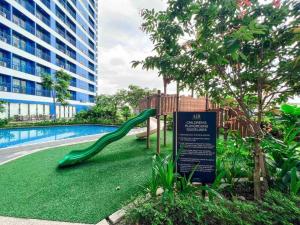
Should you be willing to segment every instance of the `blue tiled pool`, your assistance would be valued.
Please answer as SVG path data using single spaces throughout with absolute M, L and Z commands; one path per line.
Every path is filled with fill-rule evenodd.
M 118 127 L 111 126 L 89 125 L 76 125 L 74 126 L 65 126 L 43 127 L 22 128 L 4 129 L 0 129 L 0 148 L 13 147 L 30 144 L 41 143 L 50 141 L 59 140 L 78 137 L 98 134 L 110 132 L 115 131 Z

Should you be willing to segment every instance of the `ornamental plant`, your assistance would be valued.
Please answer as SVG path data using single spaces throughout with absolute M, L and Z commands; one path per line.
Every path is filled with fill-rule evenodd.
M 159 69 L 159 74 L 179 82 L 184 86 L 192 86 L 198 93 L 207 95 L 215 101 L 220 102 L 229 97 L 234 99 L 238 107 L 242 110 L 244 119 L 248 120 L 254 142 L 252 151 L 254 160 L 254 168 L 253 175 L 255 200 L 260 200 L 268 188 L 267 175 L 267 169 L 265 163 L 265 155 L 261 147 L 261 142 L 265 135 L 261 125 L 266 111 L 275 105 L 286 101 L 290 97 L 300 94 L 300 43 L 300 4 L 298 0 L 275 1 L 268 3 L 256 0 L 169 0 L 167 9 L 163 11 L 147 10 L 142 10 L 143 23 L 142 28 L 149 36 L 154 45 L 155 56 L 150 56 L 143 60 L 134 62 L 132 66 L 142 65 L 146 69 Z

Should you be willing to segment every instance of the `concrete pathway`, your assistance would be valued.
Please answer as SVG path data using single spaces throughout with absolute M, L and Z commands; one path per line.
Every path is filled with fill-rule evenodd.
M 32 219 L 14 218 L 10 217 L 4 217 L 0 216 L 0 224 L 3 225 L 84 225 L 86 224 L 74 223 L 63 222 L 53 221 L 42 220 Z
M 75 138 L 70 139 L 66 139 L 48 142 L 35 144 L 6 148 L 0 149 L 0 166 L 11 161 L 36 152 L 51 148 L 63 146 L 72 145 L 80 143 L 90 142 L 98 140 L 101 136 L 105 135 L 106 134 L 101 134 L 99 135 L 92 135 Z M 141 132 L 144 132 L 146 128 L 136 128 L 129 132 L 128 135 L 134 135 Z

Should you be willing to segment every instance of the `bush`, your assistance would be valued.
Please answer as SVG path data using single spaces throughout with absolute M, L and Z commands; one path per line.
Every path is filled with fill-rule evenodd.
M 8 124 L 8 119 L 0 119 L 0 127 L 3 127 Z
M 259 203 L 247 201 L 233 201 L 216 199 L 216 201 L 205 201 L 195 194 L 193 195 L 179 194 L 175 196 L 174 204 L 164 204 L 159 197 L 153 198 L 145 202 L 140 200 L 135 203 L 135 207 L 131 208 L 128 212 L 125 219 L 125 224 L 156 225 L 172 224 L 177 225 L 190 225 L 194 224 L 219 225 L 234 225 L 247 224 L 251 225 L 255 224 L 259 225 L 284 224 L 300 224 L 300 210 L 299 206 L 300 202 L 300 197 L 289 197 L 279 192 L 271 191 L 266 194 L 263 202 Z

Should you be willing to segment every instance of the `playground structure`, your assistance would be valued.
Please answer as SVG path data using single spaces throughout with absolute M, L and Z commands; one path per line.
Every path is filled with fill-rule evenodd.
M 249 126 L 249 121 L 245 119 L 242 112 L 237 108 L 236 109 L 229 107 L 213 103 L 207 98 L 203 97 L 198 98 L 194 98 L 189 96 L 180 96 L 176 94 L 172 95 L 168 95 L 162 94 L 159 90 L 158 93 L 154 95 L 148 96 L 140 101 L 139 108 L 140 112 L 146 109 L 155 109 L 156 113 L 157 125 L 157 145 L 156 147 L 158 155 L 160 152 L 160 129 L 160 121 L 162 115 L 164 121 L 163 136 L 163 144 L 166 145 L 167 139 L 166 141 L 167 135 L 166 136 L 167 128 L 167 115 L 176 112 L 199 112 L 212 111 L 217 113 L 217 136 L 221 128 L 224 130 L 224 138 L 226 138 L 229 130 L 238 132 L 243 137 L 251 135 L 251 130 Z M 147 118 L 147 148 L 151 147 L 150 146 L 150 134 L 149 130 L 150 122 Z
M 85 149 L 71 152 L 64 157 L 59 163 L 59 167 L 71 166 L 82 162 L 92 157 L 101 151 L 109 144 L 122 138 L 132 129 L 137 125 L 147 120 L 147 130 L 139 137 L 146 137 L 147 141 L 146 143 L 148 149 L 150 146 L 150 135 L 156 131 L 157 135 L 157 141 L 156 146 L 157 154 L 160 154 L 161 143 L 160 142 L 161 128 L 163 128 L 163 133 L 164 147 L 166 144 L 167 140 L 167 115 L 176 112 L 194 112 L 215 111 L 217 114 L 217 130 L 219 134 L 220 127 L 224 129 L 224 136 L 226 139 L 228 130 L 238 131 L 241 134 L 242 138 L 251 134 L 249 123 L 244 117 L 242 112 L 238 109 L 233 109 L 229 107 L 221 107 L 220 105 L 214 104 L 207 98 L 196 98 L 185 96 L 161 94 L 160 90 L 158 93 L 147 97 L 141 100 L 139 106 L 140 114 L 124 123 L 120 128 L 113 132 L 105 135 L 99 139 L 92 145 Z M 150 118 L 156 116 L 156 127 L 152 125 L 154 120 Z M 163 126 L 161 126 L 161 116 L 163 116 Z

